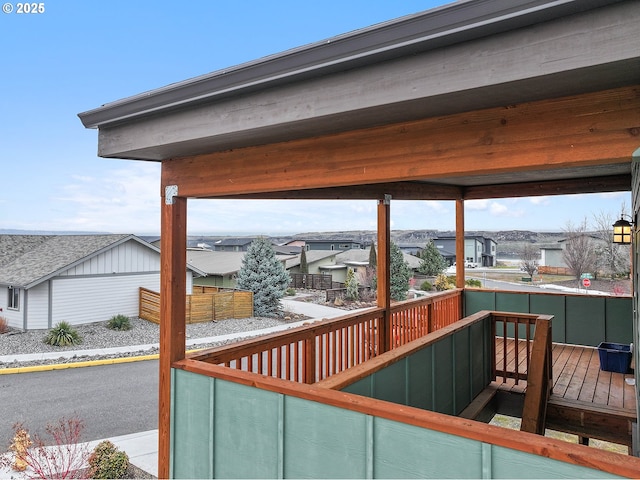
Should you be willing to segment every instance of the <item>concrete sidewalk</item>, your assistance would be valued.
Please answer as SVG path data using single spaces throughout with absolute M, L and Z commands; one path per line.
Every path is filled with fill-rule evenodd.
M 341 316 L 354 312 L 350 312 L 336 308 L 288 299 L 283 299 L 282 304 L 286 311 L 304 315 L 311 318 L 306 320 L 270 328 L 246 332 L 242 332 L 220 336 L 187 340 L 187 346 L 192 348 L 202 344 L 206 344 L 218 341 L 258 336 L 285 330 L 308 323 Z M 157 477 L 158 455 L 157 451 L 158 443 L 158 429 L 144 432 L 133 433 L 108 439 L 129 456 L 130 463 L 150 474 Z M 24 361 L 65 357 L 84 356 L 88 357 L 107 354 L 148 350 L 159 346 L 159 344 L 141 345 L 94 350 L 80 350 L 72 351 L 21 355 L 17 354 L 0 356 L 0 362 Z M 28 367 L 12 369 L 0 369 L 0 374 L 18 373 L 22 371 L 46 370 L 56 366 L 45 365 L 41 367 Z M 20 479 L 28 476 L 0 466 L 0 478 L 9 478 Z M 113 363 L 113 361 L 96 360 L 84 362 L 64 364 L 65 368 Z M 130 357 L 117 359 L 123 361 L 138 361 L 157 357 L 156 354 L 143 357 Z M 91 450 L 102 440 L 87 442 Z
M 249 336 L 258 336 L 285 330 L 315 321 L 337 317 L 351 313 L 344 310 L 316 304 L 287 299 L 282 301 L 283 307 L 289 312 L 304 315 L 311 318 L 306 320 L 248 332 L 240 332 L 213 337 L 209 337 L 187 340 L 186 346 L 195 348 L 199 345 L 242 338 Z M 159 347 L 159 343 L 147 344 L 99 349 L 89 350 L 70 350 L 66 351 L 26 354 L 12 354 L 0 356 L 0 363 L 7 363 L 49 359 L 98 356 L 151 350 Z

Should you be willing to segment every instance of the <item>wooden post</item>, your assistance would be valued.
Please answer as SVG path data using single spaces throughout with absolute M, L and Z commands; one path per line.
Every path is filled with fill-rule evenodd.
M 456 288 L 464 288 L 465 284 L 465 270 L 464 266 L 466 262 L 465 253 L 465 238 L 464 215 L 464 199 L 457 199 L 456 202 L 456 278 Z
M 388 351 L 391 347 L 391 321 L 390 306 L 391 302 L 390 293 L 390 206 L 391 196 L 386 194 L 384 199 L 378 201 L 377 220 L 378 255 L 377 256 L 377 306 L 384 309 L 384 318 L 379 327 L 378 344 L 378 354 Z
M 304 340 L 304 382 L 308 384 L 312 384 L 316 382 L 316 367 L 315 363 L 316 351 L 316 340 L 314 335 Z
M 552 359 L 549 357 L 548 340 L 551 335 L 551 320 L 547 318 L 537 318 L 530 363 L 528 367 L 527 378 L 527 389 L 524 401 L 521 427 L 521 431 L 544 435 L 545 429 L 547 406 L 549 395 L 549 378 L 548 373 Z M 516 344 L 517 342 L 517 328 L 516 330 Z
M 170 417 L 171 407 L 171 363 L 185 358 L 186 302 L 186 230 L 187 202 L 186 198 L 177 197 L 177 188 L 166 187 L 166 192 L 162 199 L 161 212 L 161 243 L 160 342 L 159 369 L 159 411 L 158 468 L 158 478 L 170 478 L 171 429 Z

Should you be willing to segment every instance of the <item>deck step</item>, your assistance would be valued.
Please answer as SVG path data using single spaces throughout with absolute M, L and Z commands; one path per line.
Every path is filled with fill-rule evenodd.
M 473 420 L 477 418 L 493 399 L 498 391 L 499 390 L 496 384 L 490 384 L 476 396 L 472 402 L 458 415 L 459 417 Z
M 581 437 L 597 439 L 632 447 L 632 425 L 636 420 L 636 410 L 600 405 L 594 405 L 593 403 L 576 400 L 569 400 L 552 394 L 547 405 L 546 420 L 546 428 L 554 430 L 577 435 Z

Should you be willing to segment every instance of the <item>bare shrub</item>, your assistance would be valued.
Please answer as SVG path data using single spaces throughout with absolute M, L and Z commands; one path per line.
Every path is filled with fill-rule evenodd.
M 90 454 L 87 444 L 81 443 L 81 434 L 84 428 L 83 422 L 77 418 L 73 417 L 68 419 L 62 418 L 55 424 L 48 424 L 45 431 L 50 438 L 47 443 L 37 435 L 31 436 L 28 430 L 20 423 L 13 425 L 14 437 L 10 448 L 15 457 L 11 463 L 11 467 L 17 471 L 24 471 L 30 478 L 41 479 L 62 479 L 85 478 L 88 458 Z

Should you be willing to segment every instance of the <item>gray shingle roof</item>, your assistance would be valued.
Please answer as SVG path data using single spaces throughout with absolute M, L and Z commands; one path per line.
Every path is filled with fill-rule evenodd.
M 0 235 L 0 283 L 10 285 L 29 288 L 82 261 L 88 257 L 96 254 L 109 247 L 135 237 L 129 234 L 115 234 L 113 235 Z
M 240 270 L 244 256 L 246 252 L 229 252 L 205 250 L 187 249 L 187 262 L 191 265 L 206 273 L 208 275 L 227 275 L 232 274 Z

